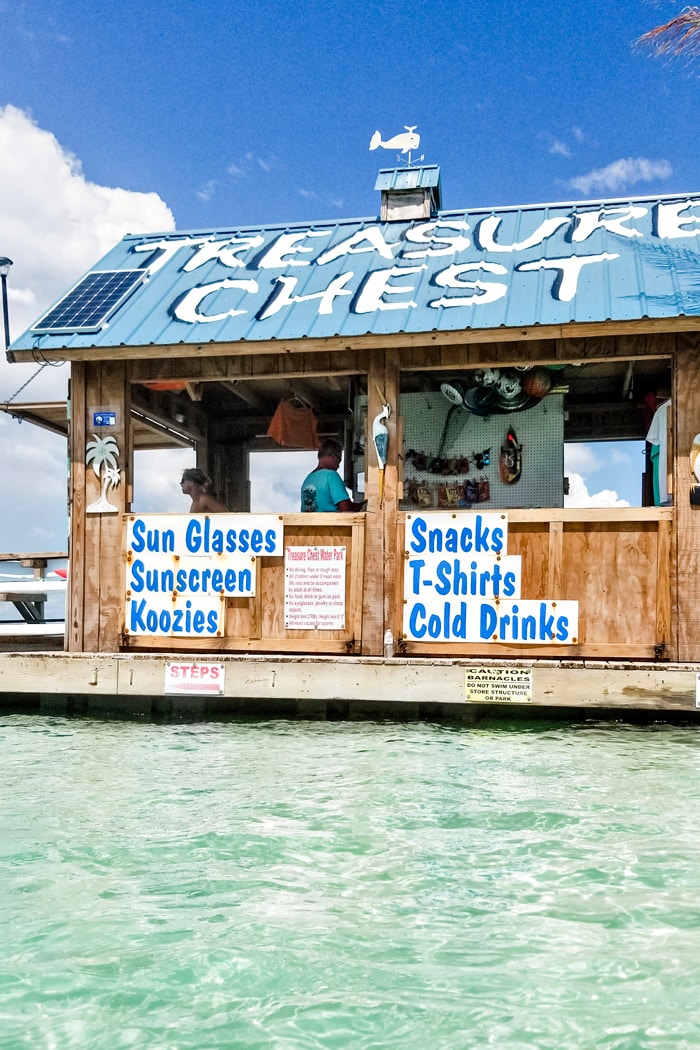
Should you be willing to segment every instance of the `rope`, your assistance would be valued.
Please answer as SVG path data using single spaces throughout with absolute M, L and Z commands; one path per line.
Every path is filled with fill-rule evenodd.
M 25 381 L 11 397 L 5 400 L 4 405 L 10 404 L 40 373 L 44 368 L 53 363 L 47 361 L 42 364 L 36 372 Z M 62 365 L 64 362 L 60 362 Z

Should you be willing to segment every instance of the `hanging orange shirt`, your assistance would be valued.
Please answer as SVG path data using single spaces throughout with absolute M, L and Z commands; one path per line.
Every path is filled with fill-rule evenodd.
M 278 406 L 268 427 L 267 434 L 280 446 L 291 447 L 308 450 L 317 450 L 319 445 L 317 430 L 317 420 L 312 410 L 304 406 L 296 406 L 292 402 L 283 400 Z

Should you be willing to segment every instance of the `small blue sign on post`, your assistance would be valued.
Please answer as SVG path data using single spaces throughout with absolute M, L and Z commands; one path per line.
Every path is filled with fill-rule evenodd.
M 116 412 L 111 410 L 104 410 L 102 411 L 97 411 L 93 413 L 93 427 L 109 427 L 116 426 Z

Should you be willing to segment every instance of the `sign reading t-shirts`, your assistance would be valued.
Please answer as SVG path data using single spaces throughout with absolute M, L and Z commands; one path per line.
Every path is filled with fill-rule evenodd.
M 501 512 L 483 513 L 465 511 L 446 514 L 407 514 L 404 571 L 404 636 L 411 641 L 575 645 L 578 633 L 578 603 L 574 601 L 531 600 L 521 599 L 521 558 L 507 554 L 508 524 L 507 515 Z

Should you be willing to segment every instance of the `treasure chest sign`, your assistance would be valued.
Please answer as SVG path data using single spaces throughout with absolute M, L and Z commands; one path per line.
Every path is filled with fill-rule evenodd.
M 447 514 L 407 514 L 404 580 L 404 607 L 403 634 L 407 640 L 427 642 L 448 642 L 571 645 L 578 641 L 578 601 L 521 600 L 521 557 L 507 554 L 508 526 L 507 514 L 501 512 L 487 513 L 464 511 Z

